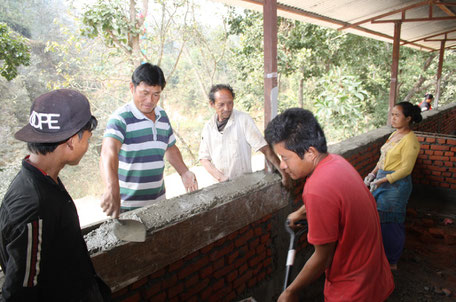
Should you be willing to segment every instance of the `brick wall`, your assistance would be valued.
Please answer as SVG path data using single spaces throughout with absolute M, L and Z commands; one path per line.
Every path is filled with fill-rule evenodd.
M 268 215 L 262 219 L 228 235 L 172 264 L 165 267 L 114 294 L 114 301 L 227 301 L 232 301 L 249 289 L 270 276 L 273 271 L 272 238 L 271 239 L 272 216 Z
M 421 185 L 430 185 L 430 186 L 456 190 L 456 136 L 447 136 L 435 134 L 417 133 L 418 139 L 420 142 L 421 148 L 412 176 L 414 184 Z

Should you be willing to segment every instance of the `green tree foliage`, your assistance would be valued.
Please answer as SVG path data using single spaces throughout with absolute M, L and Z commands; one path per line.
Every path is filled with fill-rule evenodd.
M 2 50 L 0 53 L 0 74 L 9 81 L 13 79 L 17 76 L 18 72 L 18 67 L 22 65 L 29 65 L 30 61 L 30 53 L 29 48 L 26 44 L 25 39 L 19 35 L 15 34 L 9 30 L 8 26 L 4 23 L 0 23 L 0 49 Z
M 278 22 L 278 43 L 277 47 L 278 61 L 279 110 L 297 106 L 304 107 L 316 112 L 325 123 L 328 135 L 334 142 L 386 124 L 388 106 L 392 48 L 391 44 L 279 17 Z M 256 109 L 262 108 L 263 90 L 263 17 L 260 13 L 248 11 L 240 14 L 231 11 L 229 20 L 230 34 L 237 36 L 240 44 L 234 49 L 230 62 L 237 68 L 237 77 L 242 83 L 242 90 L 240 94 L 246 108 Z M 417 104 L 424 93 L 435 90 L 434 78 L 437 62 L 435 54 L 402 47 L 401 51 L 398 90 L 400 100 L 405 99 Z M 444 67 L 443 85 L 447 95 L 441 99 L 443 104 L 447 101 L 446 97 L 451 97 L 456 90 L 450 79 L 456 67 L 453 51 L 447 51 Z

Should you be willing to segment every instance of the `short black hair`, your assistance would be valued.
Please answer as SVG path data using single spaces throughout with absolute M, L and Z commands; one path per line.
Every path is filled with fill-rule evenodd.
M 150 86 L 160 86 L 163 90 L 166 85 L 165 77 L 162 70 L 159 66 L 148 63 L 144 63 L 136 68 L 132 75 L 132 82 L 135 88 L 142 82 L 144 82 Z
M 434 98 L 432 94 L 427 93 L 426 95 L 425 93 L 425 99 L 433 99 Z
M 400 106 L 405 117 L 411 117 L 411 122 L 416 123 L 422 122 L 421 109 L 418 105 L 413 105 L 412 103 L 408 102 L 401 102 L 394 105 L 396 106 Z
M 234 100 L 235 96 L 235 94 L 233 88 L 228 84 L 218 84 L 212 86 L 209 93 L 209 99 L 211 103 L 215 103 L 215 93 L 221 90 L 228 90 L 231 94 Z
M 275 117 L 267 126 L 265 133 L 265 138 L 269 145 L 272 146 L 279 143 L 284 142 L 286 149 L 295 152 L 302 159 L 304 155 L 311 147 L 313 147 L 321 153 L 327 153 L 327 145 L 325 135 L 321 127 L 315 117 L 310 111 L 300 108 L 290 108 Z
M 61 144 L 67 142 L 70 137 L 63 141 L 52 143 L 32 143 L 28 142 L 27 145 L 28 150 L 32 153 L 46 155 L 47 153 L 51 153 L 54 152 L 57 147 Z M 92 115 L 90 119 L 77 133 L 80 139 L 82 139 L 84 132 L 87 131 L 91 132 L 96 129 L 98 123 L 97 119 L 93 116 Z

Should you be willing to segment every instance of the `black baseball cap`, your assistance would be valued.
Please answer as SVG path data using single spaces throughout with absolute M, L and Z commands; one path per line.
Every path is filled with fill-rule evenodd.
M 88 123 L 92 116 L 88 100 L 84 95 L 77 91 L 68 89 L 58 89 L 42 95 L 35 99 L 31 107 L 30 112 L 29 123 L 20 130 L 15 133 L 15 138 L 19 140 L 31 143 L 54 143 L 63 141 L 74 135 Z

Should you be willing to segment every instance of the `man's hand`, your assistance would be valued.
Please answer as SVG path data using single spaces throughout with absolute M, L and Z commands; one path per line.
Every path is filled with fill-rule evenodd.
M 106 214 L 107 215 L 112 217 L 113 218 L 118 218 L 120 213 L 120 203 L 121 203 L 119 194 L 116 194 L 109 190 L 105 190 L 101 200 L 100 205 L 102 209 Z
M 381 185 L 384 183 L 388 182 L 387 178 L 385 177 L 383 178 L 381 178 L 374 181 L 370 183 L 371 191 L 375 190 L 376 189 Z
M 288 217 L 289 225 L 292 229 L 298 228 L 301 226 L 298 224 L 296 224 L 298 221 L 307 219 L 306 215 L 306 211 L 305 206 L 303 206 L 296 211 L 291 213 Z
M 186 171 L 186 172 L 181 175 L 182 181 L 187 192 L 192 192 L 198 189 L 198 185 L 196 177 L 194 173 L 189 170 Z
M 298 294 L 292 291 L 287 288 L 279 297 L 277 301 L 280 302 L 299 302 L 299 298 Z

